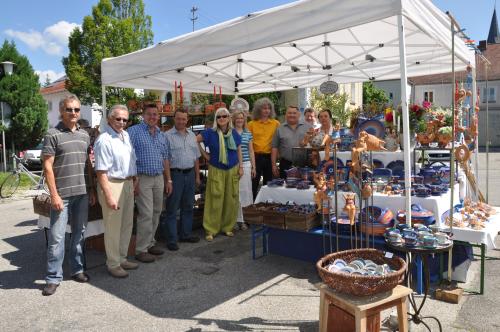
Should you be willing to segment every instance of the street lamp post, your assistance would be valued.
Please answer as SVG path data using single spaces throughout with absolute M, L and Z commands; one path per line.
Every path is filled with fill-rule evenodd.
M 7 171 L 6 147 L 5 130 L 4 112 L 3 107 L 3 101 L 0 102 L 1 114 L 1 121 L 3 129 L 2 132 L 2 141 L 3 157 L 3 161 L 4 171 Z M 4 74 L 9 76 L 12 74 L 15 63 L 7 61 L 3 61 L 5 62 L 1 62 L 3 69 Z

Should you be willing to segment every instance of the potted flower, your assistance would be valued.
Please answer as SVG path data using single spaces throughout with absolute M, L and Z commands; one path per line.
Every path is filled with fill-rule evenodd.
M 415 104 L 411 104 L 408 109 L 409 113 L 409 118 L 410 140 L 410 148 L 414 148 L 415 144 L 415 135 L 417 127 L 419 121 L 424 119 L 424 116 L 428 110 L 422 106 Z M 402 109 L 398 107 L 398 116 L 400 120 L 400 124 L 402 129 Z M 403 137 L 401 137 L 401 143 L 404 150 L 403 141 Z
M 449 143 L 452 139 L 452 127 L 450 126 L 447 126 L 439 128 L 437 135 L 437 139 L 440 147 L 443 148 L 445 148 Z
M 428 146 L 434 139 L 434 133 L 432 129 L 432 127 L 428 127 L 427 122 L 423 119 L 422 119 L 418 121 L 418 122 L 415 130 L 417 135 L 417 140 L 420 144 L 422 146 Z

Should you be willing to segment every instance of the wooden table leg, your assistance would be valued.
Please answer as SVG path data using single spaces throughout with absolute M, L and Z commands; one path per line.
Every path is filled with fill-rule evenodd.
M 355 318 L 356 332 L 366 332 L 367 326 L 367 321 L 366 312 L 358 312 L 360 313 L 356 313 Z
M 408 324 L 407 303 L 407 297 L 400 298 L 400 302 L 397 306 L 398 321 L 399 331 L 402 332 L 408 332 Z
M 319 331 L 322 332 L 327 332 L 328 326 L 328 314 L 329 304 L 326 298 L 326 293 L 322 290 L 320 290 L 320 299 L 319 320 Z

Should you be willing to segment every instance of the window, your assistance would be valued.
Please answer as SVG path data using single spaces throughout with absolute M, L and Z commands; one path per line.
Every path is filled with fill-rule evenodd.
M 51 112 L 52 110 L 52 101 L 48 101 L 47 104 L 48 108 L 48 112 Z
M 351 83 L 350 90 L 351 90 L 350 95 L 351 99 L 351 103 L 354 104 L 356 103 L 356 83 Z
M 424 94 L 424 101 L 431 102 L 429 103 L 434 103 L 434 91 L 425 91 Z
M 393 92 L 390 92 L 389 94 L 389 98 L 392 102 L 394 98 L 394 96 Z
M 482 103 L 486 103 L 486 98 L 488 98 L 488 103 L 496 103 L 496 87 L 488 87 L 488 92 L 485 87 L 482 88 L 481 101 Z

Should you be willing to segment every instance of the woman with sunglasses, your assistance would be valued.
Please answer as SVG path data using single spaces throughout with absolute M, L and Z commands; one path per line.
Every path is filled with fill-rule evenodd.
M 213 128 L 206 130 L 196 137 L 199 144 L 203 142 L 210 152 L 208 157 L 209 161 L 208 174 L 205 197 L 205 204 L 203 220 L 203 226 L 206 232 L 206 241 L 213 241 L 214 236 L 221 232 L 230 237 L 234 235 L 232 231 L 235 224 L 238 212 L 239 200 L 239 180 L 243 173 L 243 169 L 241 147 L 241 137 L 233 127 L 230 117 L 229 111 L 225 108 L 219 108 L 215 114 L 215 120 Z

